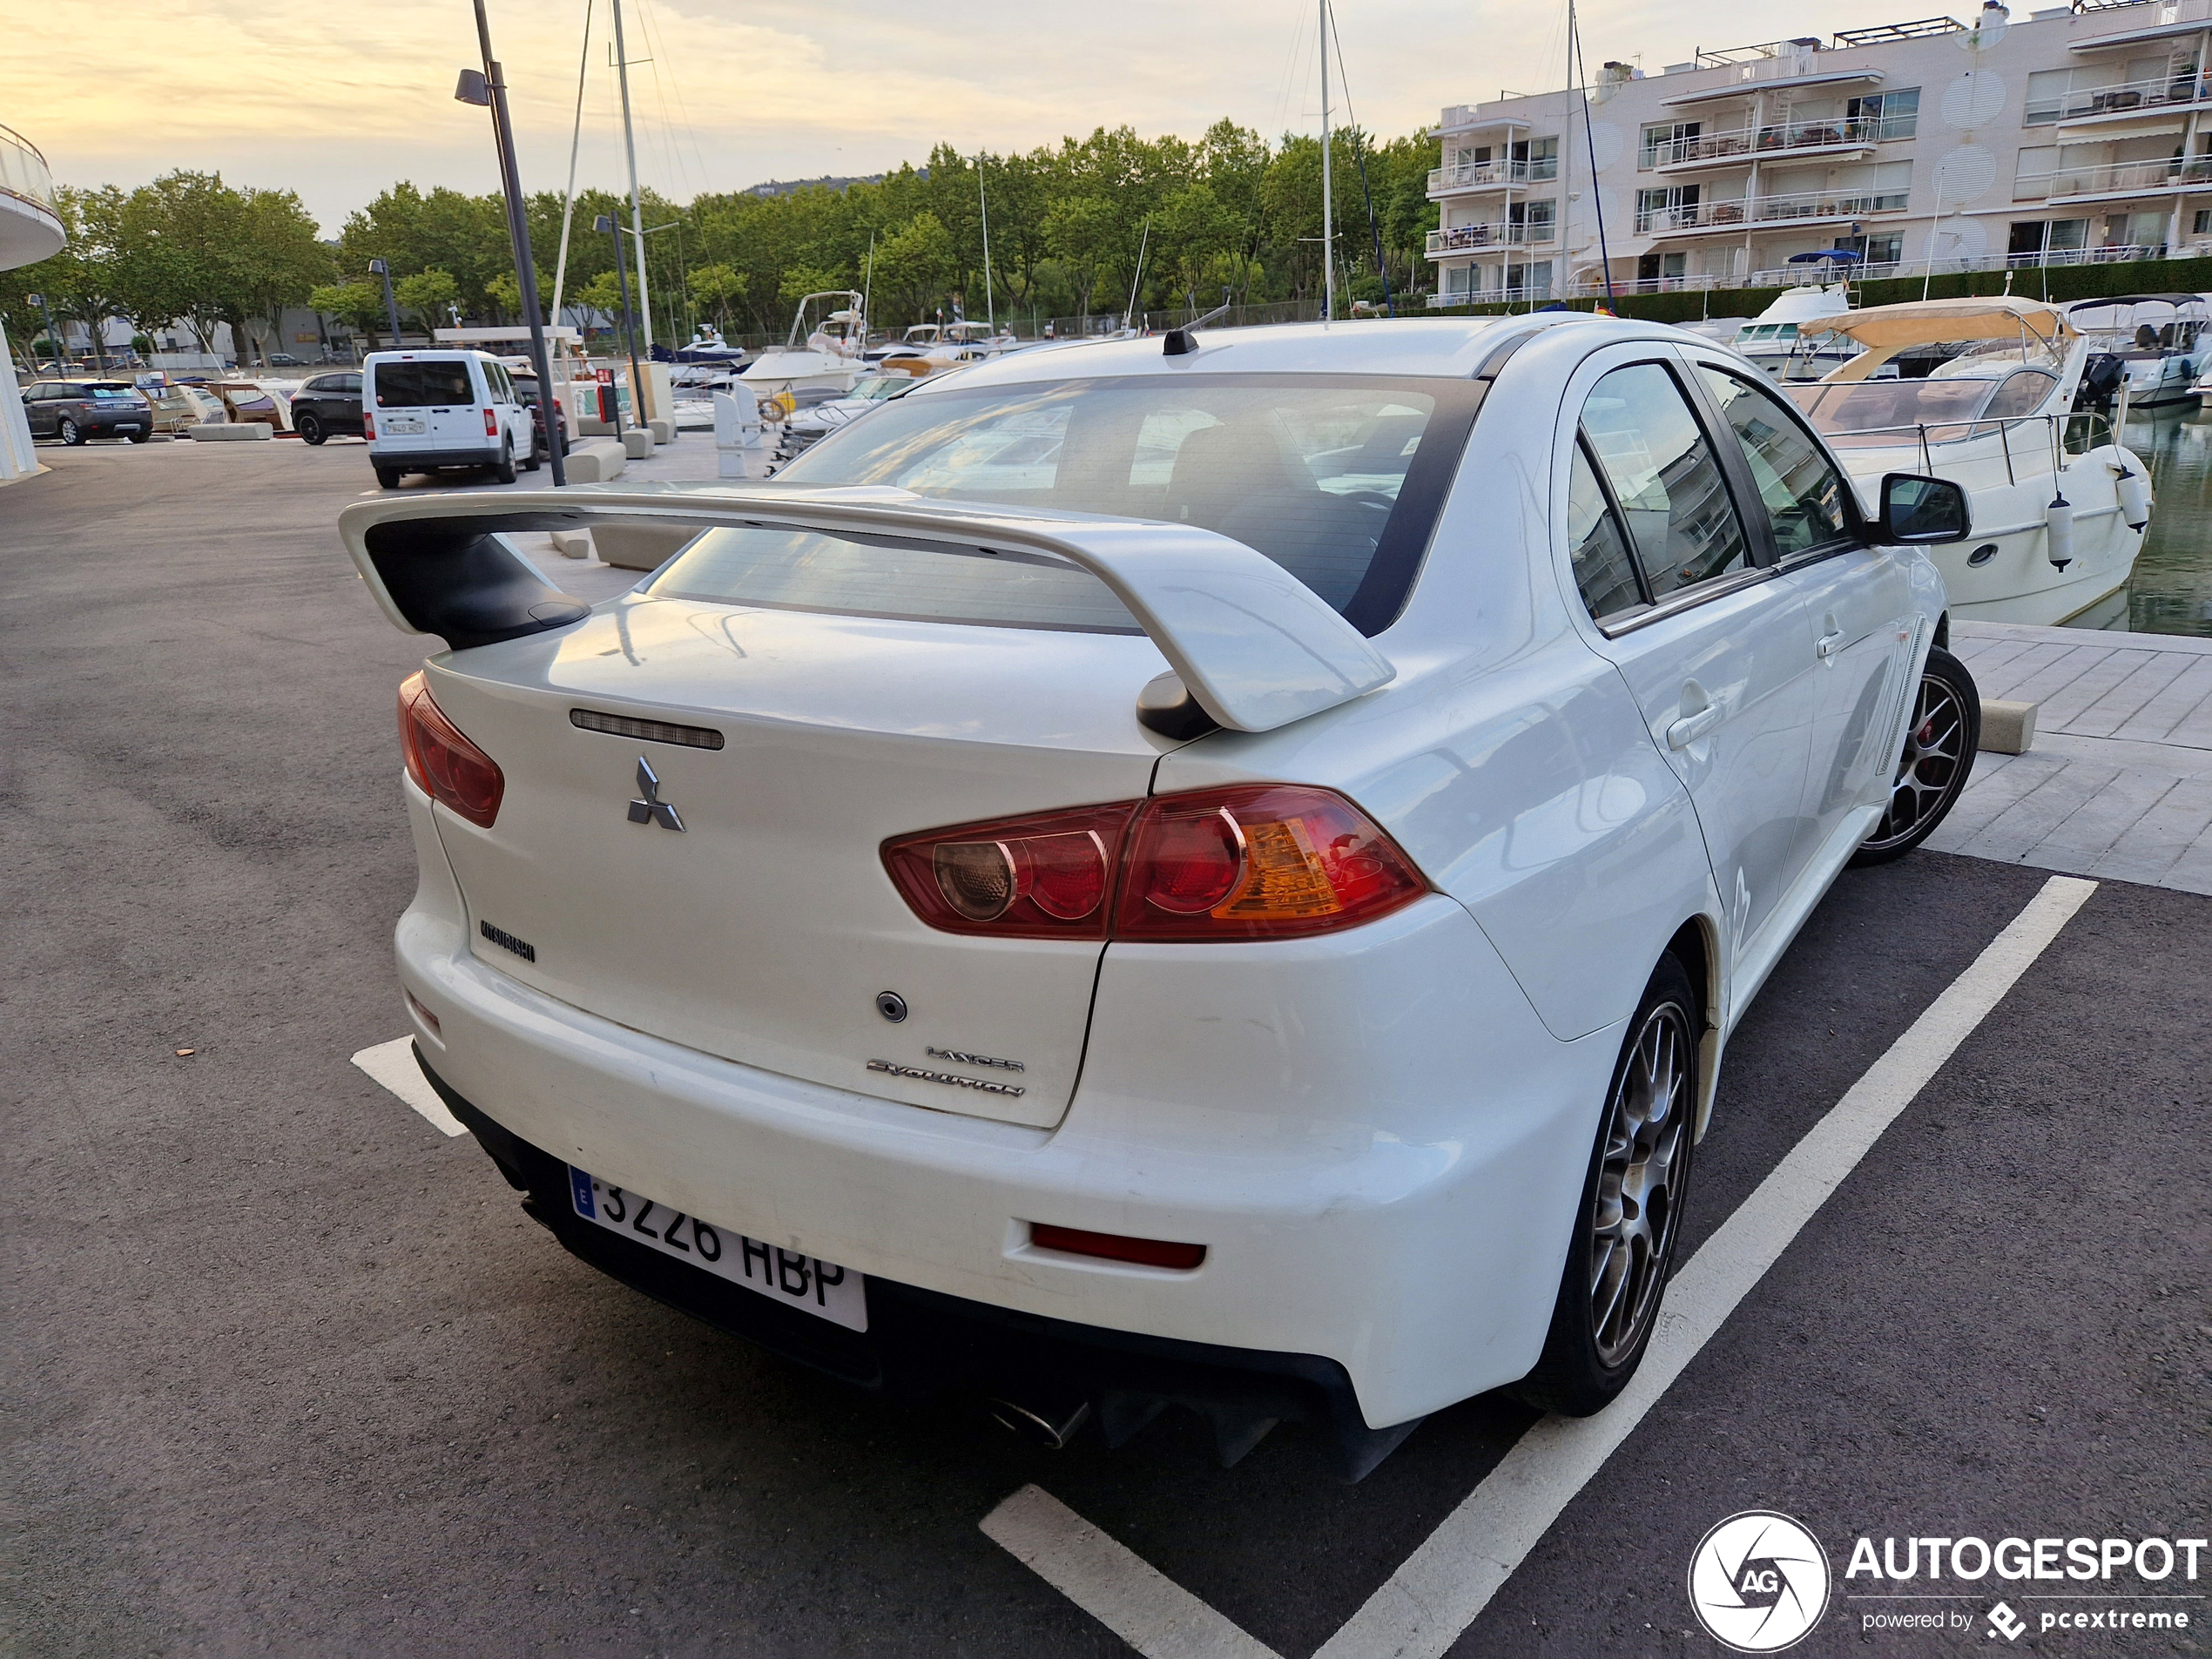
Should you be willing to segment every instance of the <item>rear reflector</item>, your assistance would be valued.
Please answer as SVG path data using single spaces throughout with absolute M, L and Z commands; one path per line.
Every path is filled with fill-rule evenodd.
M 496 819 L 503 792 L 503 776 L 496 764 L 448 721 L 428 694 L 423 676 L 419 671 L 403 681 L 399 696 L 399 725 L 408 774 L 426 794 L 481 828 L 491 828 Z
M 1031 1224 L 1030 1242 L 1039 1248 L 1138 1264 L 1185 1271 L 1195 1269 L 1204 1262 L 1207 1252 L 1205 1245 L 1147 1239 L 1096 1232 L 1044 1224 Z
M 406 998 L 408 1007 L 434 1036 L 442 1036 L 442 1028 L 439 1018 L 410 992 L 407 994 Z

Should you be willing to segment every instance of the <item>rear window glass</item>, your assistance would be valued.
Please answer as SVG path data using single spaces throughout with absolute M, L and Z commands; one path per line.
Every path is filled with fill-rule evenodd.
M 376 404 L 384 408 L 442 407 L 474 403 L 474 391 L 466 363 L 452 361 L 383 363 L 374 369 Z
M 135 388 L 121 385 L 94 385 L 89 388 L 91 395 L 95 400 L 138 401 L 140 396 Z
M 1471 381 L 1402 378 L 1174 374 L 931 392 L 899 399 L 833 434 L 784 470 L 784 481 L 811 485 L 893 485 L 928 497 L 1192 523 L 1245 543 L 1285 568 L 1366 634 L 1386 628 L 1403 606 L 1480 400 Z
M 1140 625 L 1102 582 L 1070 563 L 1029 551 L 769 526 L 741 526 L 705 530 L 651 580 L 646 590 L 657 597 L 887 618 L 1091 632 L 1142 632 Z

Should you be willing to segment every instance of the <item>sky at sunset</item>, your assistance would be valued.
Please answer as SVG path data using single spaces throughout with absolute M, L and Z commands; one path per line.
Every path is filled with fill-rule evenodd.
M 934 7 L 903 0 L 624 0 L 643 180 L 677 199 L 777 179 L 874 172 L 925 155 L 939 139 L 1003 152 L 1109 125 L 1194 137 L 1224 114 L 1269 136 L 1318 130 L 1315 6 L 1307 0 L 1130 0 L 1110 6 L 1056 0 L 972 0 Z M 475 61 L 469 0 L 0 0 L 0 119 L 41 147 L 61 183 L 135 185 L 173 166 L 219 171 L 233 184 L 295 188 L 331 234 L 347 212 L 397 178 L 481 192 L 496 185 L 486 115 L 450 98 L 456 71 Z M 1337 0 L 1353 106 L 1370 129 L 1390 135 L 1435 121 L 1440 106 L 1562 83 L 1565 4 L 1430 0 Z M 1588 0 L 1580 15 L 1588 64 L 1639 57 L 1653 71 L 1696 50 L 1898 20 L 1915 10 L 1881 0 L 1831 0 L 1801 13 L 1743 0 L 1697 4 Z M 585 0 L 490 0 L 494 37 L 511 84 L 525 189 L 560 189 L 566 178 Z M 579 179 L 619 184 L 620 138 L 608 51 L 608 0 L 595 0 Z

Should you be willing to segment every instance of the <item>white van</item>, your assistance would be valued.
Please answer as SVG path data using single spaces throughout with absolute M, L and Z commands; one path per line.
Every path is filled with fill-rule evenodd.
M 363 427 L 378 484 L 391 489 L 409 472 L 435 473 L 442 469 L 491 468 L 499 482 L 514 482 L 518 461 L 526 470 L 538 467 L 530 414 L 507 369 L 491 354 L 468 349 L 370 353 L 362 367 Z

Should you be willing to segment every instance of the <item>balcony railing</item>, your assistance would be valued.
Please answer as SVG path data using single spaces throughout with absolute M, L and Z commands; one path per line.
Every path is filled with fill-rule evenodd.
M 0 191 L 31 202 L 51 212 L 53 209 L 53 188 L 51 172 L 43 156 L 35 146 L 5 126 L 0 126 Z
M 2128 114 L 2141 111 L 2190 105 L 2212 100 L 2212 78 L 2188 65 L 2158 78 L 2069 90 L 2060 96 L 2030 98 L 2024 110 L 2024 125 L 2050 125 L 2099 116 Z
M 2043 199 L 2135 193 L 2154 194 L 2212 187 L 2212 154 L 2185 158 L 2168 158 L 2058 169 L 2019 175 L 2013 191 L 2014 200 Z
M 1732 226 L 1744 226 L 1813 219 L 1844 218 L 1907 210 L 1908 192 L 1841 194 L 1827 192 L 1795 192 L 1757 197 L 1729 199 L 1669 207 L 1638 208 L 1634 225 L 1637 233 L 1662 235 Z
M 1913 137 L 1918 124 L 1916 116 L 1874 116 L 1800 121 L 1708 133 L 1652 145 L 1643 152 L 1642 165 L 1647 168 L 1758 157 L 1793 149 L 1866 146 L 1891 139 Z
M 1494 160 L 1480 162 L 1465 162 L 1429 171 L 1427 191 L 1432 195 L 1447 191 L 1516 185 L 1555 180 L 1558 176 L 1558 161 L 1556 156 L 1533 160 Z
M 1516 304 L 1549 301 L 1556 293 L 1555 285 L 1548 282 L 1504 288 L 1485 289 L 1462 293 L 1443 293 L 1428 296 L 1427 308 L 1440 308 L 1465 305 Z
M 1547 220 L 1531 224 L 1514 222 L 1475 224 L 1429 231 L 1426 252 L 1430 258 L 1447 253 L 1550 243 L 1555 239 L 1556 222 Z

